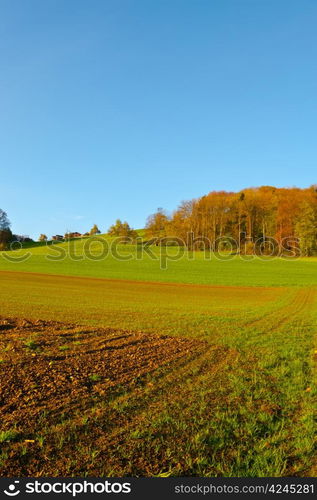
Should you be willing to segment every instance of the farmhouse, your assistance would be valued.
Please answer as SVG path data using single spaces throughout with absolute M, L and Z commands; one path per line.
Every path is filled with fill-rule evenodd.
M 82 237 L 82 234 L 78 232 L 69 232 L 71 233 L 66 233 L 65 235 L 65 239 L 78 238 Z
M 53 237 L 52 235 L 52 240 L 56 241 L 60 241 L 64 239 L 62 235 L 54 235 Z

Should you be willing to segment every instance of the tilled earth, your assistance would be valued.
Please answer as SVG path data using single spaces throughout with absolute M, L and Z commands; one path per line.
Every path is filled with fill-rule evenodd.
M 2 449 L 1 475 L 54 474 L 54 471 L 42 464 L 33 465 L 32 450 L 44 445 L 40 436 L 61 422 L 72 419 L 74 415 L 82 415 L 97 403 L 101 403 L 105 406 L 116 394 L 128 391 L 145 383 L 152 374 L 170 365 L 191 357 L 201 349 L 202 343 L 196 340 L 150 335 L 139 332 L 121 331 L 110 329 L 84 327 L 49 321 L 0 318 L 0 445 Z M 68 473 L 65 469 L 60 472 Z

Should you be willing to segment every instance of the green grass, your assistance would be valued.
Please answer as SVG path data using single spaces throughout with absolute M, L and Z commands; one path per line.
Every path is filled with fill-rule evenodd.
M 258 288 L 255 294 L 252 288 L 242 287 L 212 287 L 208 286 L 99 280 L 82 278 L 4 272 L 0 274 L 2 282 L 0 289 L 1 315 L 39 319 L 54 319 L 67 322 L 135 330 L 153 333 L 159 332 L 170 335 L 189 336 L 212 339 L 226 341 L 236 329 L 236 325 L 251 322 L 275 310 L 285 307 L 295 299 L 298 288 Z
M 110 254 L 102 260 L 91 260 L 101 252 L 101 244 L 88 238 L 84 238 L 66 243 L 58 243 L 54 247 L 41 244 L 18 251 L 0 253 L 0 270 L 9 270 L 77 276 L 148 281 L 206 284 L 238 286 L 310 286 L 317 285 L 317 258 L 304 259 L 263 258 L 248 256 L 225 256 L 225 260 L 220 260 L 210 253 L 206 255 L 202 252 L 188 252 L 179 248 L 171 247 L 167 249 L 155 247 L 149 248 L 153 258 L 143 252 L 143 257 L 139 246 L 131 245 L 120 245 L 117 249 L 117 253 L 130 260 L 119 260 Z M 31 257 L 23 262 L 9 261 L 6 259 L 16 259 L 20 256 L 24 256 L 29 252 Z M 57 257 L 61 255 L 61 251 L 66 252 L 62 260 L 50 260 L 46 257 Z M 84 249 L 86 244 L 86 250 L 89 243 L 89 259 Z M 106 237 L 109 246 L 114 239 Z M 170 257 L 166 259 L 166 251 Z
M 10 429 L 5 431 L 0 431 L 0 443 L 12 442 L 18 440 L 20 433 L 13 429 Z
M 218 359 L 213 350 L 207 350 L 202 356 L 182 368 L 164 375 L 160 382 L 160 394 L 156 397 L 150 387 L 142 390 L 142 402 L 135 410 L 136 396 L 122 399 L 126 414 L 136 412 L 134 425 L 130 426 L 129 437 L 117 450 L 112 450 L 112 468 L 118 474 L 142 474 L 146 469 L 155 475 L 248 476 L 273 476 L 315 474 L 311 469 L 315 464 L 316 434 L 316 378 L 314 356 L 315 333 L 317 324 L 316 297 L 311 296 L 307 307 L 301 303 L 295 306 L 293 316 L 285 317 L 280 327 L 276 327 L 276 317 L 274 313 L 258 322 L 257 327 L 238 324 L 226 342 L 228 353 Z M 124 457 L 125 468 L 120 465 L 119 456 Z M 117 400 L 114 408 L 120 407 Z M 141 457 L 139 465 L 136 456 Z
M 30 338 L 24 341 L 24 345 L 27 349 L 32 350 L 36 350 L 38 349 L 38 345 L 36 341 L 35 340 Z
M 101 380 L 101 376 L 98 374 L 93 374 L 89 375 L 89 380 L 92 382 L 97 382 Z

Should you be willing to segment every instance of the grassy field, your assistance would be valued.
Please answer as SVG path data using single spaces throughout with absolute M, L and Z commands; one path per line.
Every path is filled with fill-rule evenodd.
M 0 257 L 0 296 L 1 310 L 0 329 L 0 417 L 1 475 L 52 475 L 163 476 L 176 475 L 253 476 L 317 475 L 316 446 L 317 277 L 315 260 L 244 260 L 238 257 L 228 261 L 206 260 L 198 252 L 192 261 L 185 257 L 162 270 L 157 260 L 133 258 L 124 262 L 111 258 L 102 261 L 65 259 L 58 262 L 47 261 L 45 254 L 53 250 L 38 245 L 28 261 L 17 264 Z M 136 253 L 135 247 L 121 246 L 119 252 Z M 76 256 L 80 255 L 84 241 L 77 241 Z M 97 246 L 90 251 L 97 254 Z
M 239 286 L 317 286 L 317 258 L 301 259 L 271 258 L 262 258 L 250 256 L 233 256 L 225 253 L 223 261 L 210 253 L 198 252 L 188 252 L 176 247 L 163 248 L 151 247 L 147 251 L 133 245 L 121 245 L 110 248 L 114 240 L 108 237 L 103 237 L 109 251 L 102 259 L 96 260 L 105 250 L 105 246 L 88 238 L 66 243 L 59 243 L 54 246 L 39 244 L 35 247 L 12 252 L 0 252 L 0 270 L 10 270 L 76 276 L 132 280 L 182 283 Z M 27 260 L 19 262 L 19 258 L 29 255 Z

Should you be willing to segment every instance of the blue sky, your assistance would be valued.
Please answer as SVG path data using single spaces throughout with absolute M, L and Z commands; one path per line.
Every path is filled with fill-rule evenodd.
M 235 190 L 263 184 L 306 187 L 316 182 L 317 62 L 317 2 L 313 0 L 49 0 L 0 0 L 0 207 L 6 210 L 16 233 L 29 234 L 36 238 L 42 232 L 50 235 L 68 230 L 87 231 L 95 222 L 105 231 L 117 217 L 127 220 L 134 228 L 142 227 L 147 216 L 161 206 L 172 211 L 181 200 L 194 198 L 216 189 Z

